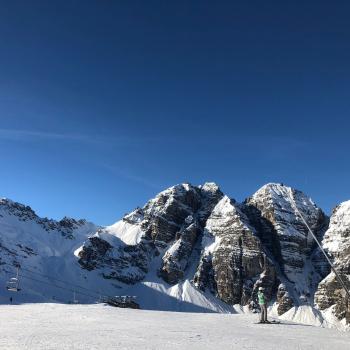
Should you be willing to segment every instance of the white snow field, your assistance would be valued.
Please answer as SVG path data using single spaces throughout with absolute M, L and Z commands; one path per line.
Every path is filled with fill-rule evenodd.
M 184 313 L 161 311 L 122 309 L 105 306 L 101 304 L 89 305 L 42 304 L 24 304 L 20 305 L 0 305 L 0 349 L 13 350 L 31 349 L 36 350 L 47 350 L 60 349 L 80 350 L 139 349 L 146 350 L 189 349 L 193 350 L 200 349 L 260 349 L 327 350 L 332 349 L 336 350 L 349 349 L 350 337 L 349 332 L 340 332 L 336 330 L 297 324 L 287 321 L 280 324 L 263 325 L 255 324 L 259 315 L 243 314 Z

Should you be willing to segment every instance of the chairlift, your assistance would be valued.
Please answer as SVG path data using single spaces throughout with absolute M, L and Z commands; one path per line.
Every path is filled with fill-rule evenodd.
M 6 284 L 6 289 L 9 291 L 13 292 L 17 292 L 21 290 L 19 287 L 19 268 L 17 265 L 17 268 L 16 277 L 12 277 Z

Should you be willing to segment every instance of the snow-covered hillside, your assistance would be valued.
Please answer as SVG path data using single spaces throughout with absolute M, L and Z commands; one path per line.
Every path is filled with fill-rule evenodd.
M 91 301 L 91 297 L 83 294 L 90 294 L 89 289 L 96 290 L 105 288 L 108 284 L 92 274 L 88 274 L 79 267 L 74 253 L 99 227 L 84 220 L 75 220 L 67 217 L 59 221 L 39 218 L 31 208 L 7 199 L 0 199 L 0 262 L 1 268 L 0 281 L 1 285 L 0 300 L 2 304 L 9 303 L 9 297 L 13 298 L 15 302 L 46 302 L 50 301 L 67 302 L 73 301 L 75 292 L 77 299 L 84 301 Z M 17 293 L 7 291 L 5 287 L 7 281 L 16 275 L 16 266 L 20 266 L 20 285 L 21 291 Z M 78 287 L 82 286 L 87 289 Z M 98 295 L 93 297 L 98 298 Z
M 303 325 L 285 321 L 278 325 L 263 325 L 255 324 L 258 316 L 243 314 L 212 314 L 184 313 L 121 309 L 97 305 L 28 304 L 16 306 L 0 306 L 0 312 L 2 316 L 0 320 L 0 349 L 9 350 L 29 349 L 42 350 L 86 350 L 110 350 L 118 349 L 131 350 L 135 349 L 154 350 L 188 349 L 195 350 L 215 349 L 294 350 L 298 349 L 309 350 L 327 350 L 331 349 L 344 350 L 349 348 L 350 334 L 329 329 Z
M 4 287 L 0 293 L 0 303 L 7 304 L 11 295 L 15 303 L 30 302 L 71 302 L 94 303 L 102 295 L 135 295 L 142 308 L 151 310 L 230 313 L 241 308 L 254 312 L 258 310 L 256 299 L 257 289 L 263 285 L 270 303 L 272 314 L 288 319 L 305 319 L 314 324 L 329 326 L 345 327 L 348 315 L 348 306 L 342 303 L 343 297 L 318 299 L 315 305 L 314 295 L 329 295 L 334 288 L 326 282 L 332 279 L 328 266 L 297 212 L 298 208 L 330 254 L 346 279 L 350 277 L 349 264 L 349 246 L 348 221 L 350 210 L 346 203 L 337 208 L 331 218 L 331 224 L 326 234 L 329 220 L 310 198 L 301 192 L 280 184 L 267 184 L 241 204 L 223 193 L 215 183 L 207 183 L 201 186 L 182 184 L 167 189 L 111 226 L 99 227 L 84 220 L 65 218 L 60 221 L 39 218 L 31 208 L 6 199 L 0 200 L 0 282 L 3 286 L 16 272 L 16 266 L 20 266 L 20 293 L 10 293 Z M 327 289 L 319 287 L 327 285 Z

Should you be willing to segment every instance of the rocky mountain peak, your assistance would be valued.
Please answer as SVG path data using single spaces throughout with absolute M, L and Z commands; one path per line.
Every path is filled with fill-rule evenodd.
M 203 192 L 210 193 L 214 194 L 220 191 L 221 193 L 221 191 L 219 187 L 216 183 L 212 182 L 206 182 L 202 185 L 201 185 L 197 187 L 203 191 Z
M 13 215 L 19 217 L 22 221 L 29 220 L 34 220 L 38 219 L 38 217 L 31 207 L 22 204 L 11 200 L 6 198 L 2 198 L 1 200 L 0 198 L 0 209 L 6 211 L 9 215 Z
M 13 203 L 13 201 L 5 197 L 1 197 L 0 200 L 0 205 L 7 205 L 11 203 Z
M 246 200 L 245 203 L 256 207 L 261 212 L 264 217 L 273 223 L 290 223 L 291 227 L 279 227 L 278 233 L 285 235 L 308 236 L 307 228 L 302 223 L 296 208 L 300 211 L 310 226 L 312 228 L 316 231 L 322 231 L 328 223 L 326 215 L 316 205 L 310 197 L 306 196 L 303 192 L 281 184 L 270 183 L 261 188 L 251 197 Z
M 88 222 L 84 219 L 81 219 L 77 220 L 73 218 L 65 216 L 65 217 L 62 218 L 58 223 L 62 228 L 73 229 L 86 224 Z
M 267 204 L 271 207 L 280 207 L 281 209 L 292 210 L 292 206 L 296 203 L 299 209 L 299 205 L 303 206 L 307 206 L 317 208 L 313 201 L 302 192 L 286 185 L 277 183 L 268 183 L 255 192 L 250 200 L 258 203 L 264 202 L 265 206 Z
M 249 219 L 242 210 L 242 206 L 225 195 L 217 204 L 212 211 L 206 223 L 204 234 L 202 241 L 202 254 L 194 280 L 195 285 L 202 290 L 208 289 L 222 300 L 230 304 L 240 304 L 245 305 L 250 304 L 254 308 L 257 288 L 263 285 L 266 289 L 267 293 L 271 298 L 276 281 L 275 273 L 272 262 L 268 258 L 264 252 L 261 242 L 254 227 L 250 224 Z
M 271 183 L 264 186 L 245 202 L 247 214 L 256 228 L 259 236 L 267 252 L 278 264 L 280 275 L 279 279 L 283 285 L 279 286 L 279 291 L 288 291 L 288 296 L 287 304 L 290 308 L 293 304 L 311 303 L 314 290 L 323 276 L 324 270 L 324 260 L 317 250 L 317 246 L 313 238 L 309 233 L 298 212 L 299 210 L 320 241 L 328 224 L 328 218 L 315 204 L 311 199 L 302 192 L 282 184 Z M 287 310 L 284 305 L 281 310 Z M 310 276 L 306 280 L 305 275 Z
M 186 192 L 193 191 L 195 191 L 195 186 L 194 186 L 189 183 L 182 183 L 170 187 L 162 191 L 158 194 L 156 195 L 155 199 L 164 196 L 170 196 L 179 197 L 183 196 Z

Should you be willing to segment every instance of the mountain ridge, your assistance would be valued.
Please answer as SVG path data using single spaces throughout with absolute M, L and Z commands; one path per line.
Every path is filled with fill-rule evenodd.
M 296 205 L 321 242 L 326 236 L 325 247 L 331 253 L 329 246 L 333 236 L 337 236 L 340 226 L 345 226 L 342 242 L 348 243 L 347 228 L 350 224 L 340 221 L 350 213 L 350 208 L 342 203 L 339 207 L 346 212 L 329 222 L 333 231 L 327 232 L 329 219 L 308 196 L 283 184 L 271 183 L 265 185 L 241 203 L 225 195 L 214 182 L 196 186 L 186 183 L 173 186 L 163 191 L 147 202 L 143 208 L 137 208 L 114 224 L 106 227 L 101 227 L 83 220 L 77 220 L 66 217 L 59 221 L 39 218 L 31 208 L 7 199 L 0 199 L 0 257 L 2 261 L 28 265 L 37 270 L 76 281 L 89 288 L 99 289 L 111 294 L 133 293 L 141 299 L 141 307 L 163 309 L 174 305 L 175 309 L 182 308 L 179 303 L 190 303 L 185 309 L 191 309 L 191 305 L 204 306 L 209 311 L 229 312 L 234 305 L 239 304 L 255 312 L 258 308 L 256 301 L 256 292 L 259 285 L 264 287 L 272 308 L 280 315 L 304 305 L 318 308 L 325 314 L 330 313 L 344 323 L 349 323 L 348 306 L 339 297 L 325 303 L 327 293 L 340 290 L 330 275 L 329 267 L 292 206 Z M 46 296 L 40 295 L 40 288 L 32 282 L 23 300 L 44 299 L 54 292 L 54 288 L 47 288 Z M 348 266 L 348 253 L 337 256 L 337 266 Z M 32 250 L 36 255 L 27 255 L 13 242 Z M 66 303 L 69 299 L 69 293 L 61 293 L 60 298 Z M 28 236 L 20 238 L 13 232 L 23 231 Z M 1 277 L 4 283 L 9 272 L 2 270 Z M 45 233 L 52 237 L 39 243 Z M 346 278 L 350 273 L 347 267 L 342 272 Z M 31 228 L 28 232 L 25 223 L 30 223 Z M 37 247 L 47 244 L 46 249 Z

